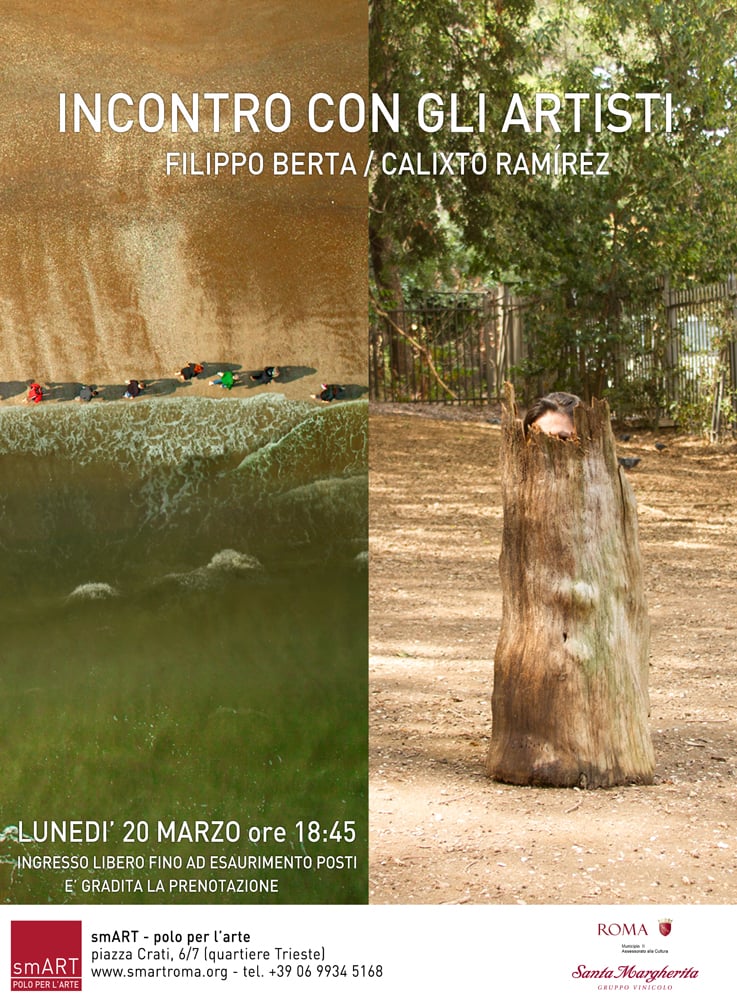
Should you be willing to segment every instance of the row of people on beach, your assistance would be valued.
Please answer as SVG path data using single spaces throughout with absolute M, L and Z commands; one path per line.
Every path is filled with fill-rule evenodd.
M 330 402 L 344 398 L 345 387 L 337 384 L 322 383 L 320 392 L 310 397 L 322 402 Z M 209 385 L 222 387 L 227 390 L 231 390 L 237 385 L 243 384 L 241 377 L 231 370 L 218 371 L 215 378 L 209 380 Z M 186 383 L 203 375 L 205 371 L 205 364 L 188 362 L 173 374 L 180 380 Z M 262 370 L 249 374 L 249 380 L 257 384 L 268 385 L 280 376 L 279 366 L 266 366 Z M 137 379 L 131 379 L 126 383 L 122 398 L 132 400 L 143 394 L 147 387 L 145 383 Z M 30 383 L 25 402 L 35 404 L 44 402 L 44 387 L 35 380 Z M 99 391 L 91 385 L 83 384 L 74 400 L 82 403 L 91 401 L 99 395 Z

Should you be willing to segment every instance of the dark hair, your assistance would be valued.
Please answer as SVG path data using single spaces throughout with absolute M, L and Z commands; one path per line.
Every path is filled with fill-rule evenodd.
M 573 410 L 581 401 L 579 397 L 570 393 L 555 391 L 535 400 L 526 411 L 523 424 L 525 434 L 529 433 L 529 429 L 545 412 L 560 412 L 573 419 Z

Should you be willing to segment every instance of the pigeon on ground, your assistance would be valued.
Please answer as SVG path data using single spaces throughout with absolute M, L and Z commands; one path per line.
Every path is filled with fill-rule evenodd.
M 640 458 L 636 457 L 618 457 L 617 462 L 622 466 L 628 469 L 634 468 L 640 461 Z
M 656 442 L 654 446 L 658 451 L 666 450 L 667 446 L 667 445 L 661 442 Z
M 629 442 L 631 438 L 631 434 L 623 434 L 619 435 L 618 440 L 622 441 L 623 442 Z

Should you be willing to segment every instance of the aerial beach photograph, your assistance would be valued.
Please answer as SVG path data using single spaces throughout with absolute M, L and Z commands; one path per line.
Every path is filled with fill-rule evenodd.
M 365 76 L 365 9 L 352 1 L 328 13 L 315 0 L 279 5 L 255 0 L 229 7 L 209 0 L 183 13 L 180 5 L 52 3 L 42 11 L 11 3 L 8 15 L 8 70 L 3 79 L 0 246 L 0 582 L 4 647 L 2 724 L 7 750 L 2 779 L 0 892 L 4 903 L 363 903 L 366 893 L 367 434 L 365 186 L 361 178 L 166 174 L 166 153 L 317 148 L 328 142 L 360 153 L 362 136 L 316 137 L 298 122 L 285 134 L 213 129 L 212 108 L 197 132 L 100 127 L 59 132 L 60 93 L 79 94 L 94 108 L 95 96 L 212 92 L 286 93 L 298 108 L 314 90 L 355 90 Z M 150 855 L 166 855 L 176 874 L 195 878 L 175 893 L 148 883 Z M 318 854 L 352 858 L 343 863 L 308 864 Z M 278 860 L 276 870 L 261 871 L 259 857 Z M 327 831 L 316 843 L 310 822 Z M 278 844 L 266 831 L 285 829 Z

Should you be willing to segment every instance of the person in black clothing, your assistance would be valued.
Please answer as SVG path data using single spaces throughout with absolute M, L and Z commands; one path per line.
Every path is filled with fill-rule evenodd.
M 183 382 L 185 382 L 193 379 L 200 375 L 204 369 L 204 365 L 192 362 L 189 362 L 174 374 Z
M 135 379 L 131 379 L 127 384 L 124 394 L 124 398 L 129 399 L 137 398 L 145 388 L 145 384 Z
M 330 402 L 341 398 L 344 392 L 344 387 L 336 384 L 321 384 L 321 392 L 312 397 L 319 401 Z
M 280 368 L 273 366 L 267 366 L 262 371 L 250 375 L 250 379 L 261 384 L 268 384 L 280 375 Z

